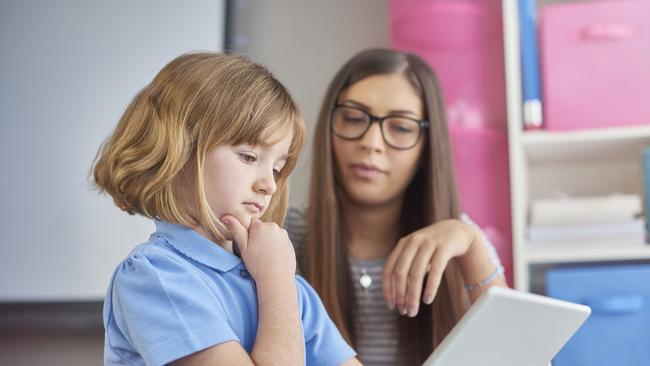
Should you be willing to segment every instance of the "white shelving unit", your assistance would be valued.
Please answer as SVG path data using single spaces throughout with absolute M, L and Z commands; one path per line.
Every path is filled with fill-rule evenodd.
M 508 122 L 514 272 L 515 288 L 529 292 L 531 288 L 531 271 L 533 266 L 572 263 L 650 260 L 650 246 L 639 243 L 614 242 L 595 245 L 570 243 L 529 243 L 526 237 L 527 218 L 529 203 L 533 199 L 546 196 L 554 192 L 564 192 L 574 196 L 600 195 L 617 192 L 642 194 L 643 189 L 641 156 L 643 148 L 650 145 L 650 126 L 589 130 L 571 132 L 527 131 L 523 130 L 519 34 L 517 0 L 503 0 L 503 18 L 507 108 Z

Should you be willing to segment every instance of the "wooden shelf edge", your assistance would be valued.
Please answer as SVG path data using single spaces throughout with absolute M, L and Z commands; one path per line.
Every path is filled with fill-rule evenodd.
M 530 131 L 522 134 L 522 141 L 525 146 L 550 145 L 572 143 L 584 143 L 606 141 L 629 140 L 646 139 L 650 138 L 650 125 L 646 126 L 634 126 L 596 129 L 579 131 Z
M 633 244 L 623 244 L 607 246 L 593 246 L 589 245 L 579 246 L 576 245 L 566 246 L 559 244 L 547 245 L 537 248 L 527 248 L 526 259 L 527 264 L 566 263 L 573 262 L 577 263 L 586 262 L 609 261 L 641 260 L 650 259 L 650 245 Z M 529 246 L 534 246 L 537 244 L 533 244 Z

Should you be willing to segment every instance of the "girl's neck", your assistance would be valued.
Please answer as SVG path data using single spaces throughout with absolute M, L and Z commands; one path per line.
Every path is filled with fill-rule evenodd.
M 399 199 L 380 205 L 363 205 L 344 199 L 342 202 L 343 217 L 345 218 L 346 236 L 347 245 L 350 255 L 356 258 L 364 260 L 372 260 L 386 257 L 391 251 L 396 244 L 399 238 L 400 218 L 403 200 Z
M 206 230 L 200 226 L 196 226 L 196 227 L 191 228 L 198 233 L 211 241 L 216 245 L 220 246 L 221 247 L 232 254 L 234 254 L 232 241 L 228 240 L 222 240 L 220 241 L 218 240 Z

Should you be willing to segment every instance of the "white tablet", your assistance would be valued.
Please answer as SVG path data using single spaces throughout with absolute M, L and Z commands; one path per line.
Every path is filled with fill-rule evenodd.
M 590 307 L 533 294 L 503 288 L 493 287 L 485 292 L 472 306 L 426 361 L 423 366 L 546 366 L 588 317 L 591 312 Z

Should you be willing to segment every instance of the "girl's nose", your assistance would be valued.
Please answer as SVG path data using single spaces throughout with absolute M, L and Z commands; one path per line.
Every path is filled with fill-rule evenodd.
M 272 169 L 270 174 L 265 174 L 262 176 L 254 183 L 253 190 L 257 193 L 264 195 L 272 195 L 276 191 L 277 187 L 274 174 Z

